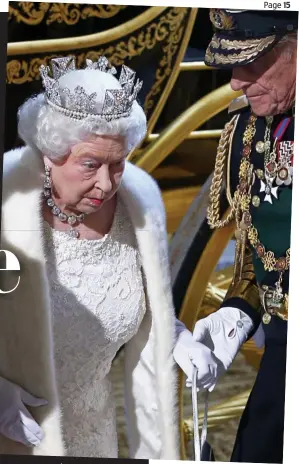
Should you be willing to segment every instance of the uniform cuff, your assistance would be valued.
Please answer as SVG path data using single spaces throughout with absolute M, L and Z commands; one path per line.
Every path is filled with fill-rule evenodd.
M 221 307 L 228 307 L 228 306 L 236 308 L 240 310 L 250 317 L 253 323 L 253 328 L 251 332 L 249 333 L 248 338 L 249 339 L 253 336 L 259 326 L 261 322 L 261 313 L 255 309 L 245 300 L 241 298 L 237 297 L 227 298 L 222 304 Z

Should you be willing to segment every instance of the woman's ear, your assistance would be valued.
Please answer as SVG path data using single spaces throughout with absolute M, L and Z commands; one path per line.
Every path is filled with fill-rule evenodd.
M 53 162 L 45 155 L 43 156 L 44 164 L 50 168 L 52 168 L 53 164 Z
M 54 166 L 62 166 L 67 160 L 69 156 L 69 154 L 66 155 L 54 161 L 49 158 L 45 155 L 43 155 L 44 164 L 51 168 Z

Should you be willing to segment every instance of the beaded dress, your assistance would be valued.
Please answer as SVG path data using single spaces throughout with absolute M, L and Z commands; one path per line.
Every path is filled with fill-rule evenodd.
M 68 456 L 105 457 L 114 458 L 118 456 L 117 436 L 113 390 L 109 377 L 112 362 L 118 350 L 136 334 L 146 311 L 146 306 L 141 263 L 134 230 L 124 204 L 119 198 L 111 231 L 100 240 L 91 240 L 71 238 L 64 232 L 54 230 L 44 222 L 45 234 L 46 263 L 50 286 L 57 383 L 62 413 L 62 427 Z

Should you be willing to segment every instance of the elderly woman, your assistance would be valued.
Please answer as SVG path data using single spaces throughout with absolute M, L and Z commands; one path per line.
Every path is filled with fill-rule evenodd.
M 233 280 L 221 308 L 196 324 L 193 338 L 201 343 L 205 358 L 198 373 L 198 385 L 213 390 L 219 376 L 228 369 L 244 342 L 254 334 L 261 347 L 265 341 L 265 348 L 255 383 L 240 423 L 231 462 L 282 463 L 283 452 L 285 380 L 286 362 L 291 218 L 294 145 L 294 109 L 296 89 L 296 68 L 298 13 L 292 12 L 216 10 L 212 9 L 209 15 L 216 31 L 206 51 L 206 64 L 217 68 L 232 69 L 231 86 L 233 90 L 242 91 L 245 95 L 232 103 L 229 111 L 232 118 L 222 133 L 216 160 L 216 167 L 211 190 L 208 222 L 213 229 L 225 226 L 231 220 L 235 218 L 237 245 Z M 228 220 L 221 222 L 219 207 L 221 184 L 226 185 L 227 193 L 232 209 Z
M 21 264 L 20 284 L 16 290 L 2 298 L 0 319 L 0 453 L 100 457 L 118 457 L 118 450 L 114 400 L 109 374 L 114 357 L 121 347 L 125 346 L 125 369 L 124 380 L 130 457 L 173 460 L 179 457 L 176 408 L 176 377 L 172 353 L 175 348 L 176 358 L 190 378 L 192 371 L 191 358 L 199 348 L 189 332 L 174 317 L 168 265 L 168 248 L 164 209 L 158 188 L 149 175 L 126 161 L 126 155 L 141 142 L 146 132 L 146 117 L 136 98 L 141 86 L 133 71 L 123 65 L 119 79 L 115 77 L 116 71 L 103 56 L 95 63 L 87 59 L 86 69 L 76 70 L 73 57 L 52 59 L 52 77 L 50 67 L 40 67 L 45 91 L 25 102 L 19 111 L 19 134 L 27 145 L 5 154 L 4 165 L 1 248 L 14 252 Z M 8 276 L 1 288 L 13 288 L 15 276 Z

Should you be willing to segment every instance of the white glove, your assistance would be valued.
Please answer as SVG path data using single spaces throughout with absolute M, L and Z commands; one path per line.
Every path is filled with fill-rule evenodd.
M 204 352 L 204 363 L 201 367 L 201 376 L 198 374 L 198 387 L 203 388 L 208 388 L 209 392 L 213 390 L 216 384 L 217 378 L 225 372 L 229 368 L 243 343 L 247 340 L 248 335 L 253 328 L 253 323 L 250 317 L 239 309 L 231 307 L 223 307 L 205 318 L 198 321 L 195 326 L 193 334 L 193 338 L 195 341 L 205 345 L 209 350 Z M 210 376 L 208 383 L 206 379 L 208 375 L 211 374 L 211 364 L 215 362 L 216 358 L 217 369 L 213 369 L 213 376 Z M 187 379 L 187 386 L 191 386 L 191 377 Z
M 186 328 L 184 324 L 177 320 L 176 326 L 177 332 L 177 339 L 173 353 L 173 357 L 182 370 L 186 375 L 188 380 L 192 381 L 193 371 L 195 365 L 198 369 L 198 379 L 201 379 L 203 386 L 207 387 L 216 376 L 217 362 L 215 357 L 209 348 L 208 348 L 203 344 L 196 342 L 193 337 L 191 332 Z M 208 358 L 208 365 L 206 361 Z
M 21 443 L 27 446 L 38 446 L 44 435 L 42 430 L 24 405 L 35 407 L 42 406 L 48 403 L 46 400 L 36 398 L 17 385 L 1 377 L 0 378 L 0 433 L 10 439 Z

